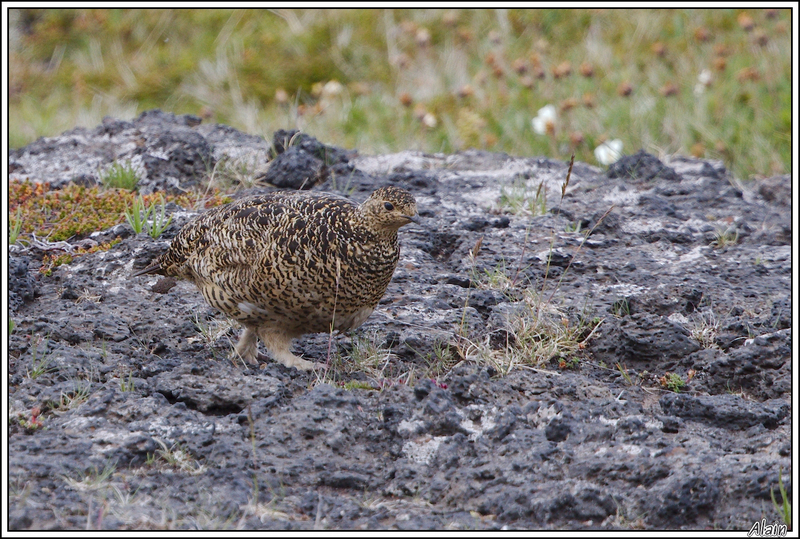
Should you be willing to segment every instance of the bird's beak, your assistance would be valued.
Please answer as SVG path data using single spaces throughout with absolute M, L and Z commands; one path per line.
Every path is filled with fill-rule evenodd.
M 407 215 L 403 216 L 406 217 L 409 221 L 419 225 L 420 224 L 421 224 L 419 215 L 417 214 L 413 214 L 415 215 Z

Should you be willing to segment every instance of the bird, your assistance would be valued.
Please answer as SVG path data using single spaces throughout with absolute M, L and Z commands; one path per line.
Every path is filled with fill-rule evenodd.
M 323 365 L 295 356 L 290 350 L 293 339 L 309 333 L 342 332 L 359 327 L 372 313 L 386 291 L 399 259 L 398 229 L 419 219 L 416 201 L 410 192 L 395 185 L 377 188 L 361 205 L 331 193 L 303 191 L 280 191 L 248 196 L 204 212 L 183 226 L 165 251 L 149 265 L 131 276 L 154 274 L 187 280 L 195 284 L 209 305 L 239 322 L 245 328 L 232 354 L 255 366 L 264 356 L 258 352 L 258 338 L 274 360 L 286 366 L 308 371 Z

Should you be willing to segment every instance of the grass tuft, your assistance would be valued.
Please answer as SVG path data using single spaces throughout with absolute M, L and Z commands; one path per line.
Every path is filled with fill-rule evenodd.
M 501 186 L 501 192 L 498 204 L 500 210 L 507 210 L 513 214 L 529 214 L 534 217 L 546 214 L 547 210 L 546 195 L 546 189 L 543 187 L 545 182 L 540 182 L 535 192 L 530 191 L 524 178 L 517 178 L 509 187 Z
M 734 245 L 738 242 L 738 231 L 727 228 L 725 229 L 719 229 L 715 231 L 714 238 L 715 238 L 710 244 L 716 248 L 722 249 L 729 246 Z
M 144 231 L 148 219 L 153 208 L 153 206 L 146 207 L 141 197 L 134 199 L 130 209 L 125 209 L 125 216 L 126 220 L 136 234 L 139 234 Z
M 162 463 L 166 464 L 169 467 L 191 475 L 198 475 L 204 473 L 207 468 L 195 460 L 189 452 L 183 447 L 179 445 L 173 445 L 168 447 L 166 443 L 157 438 L 153 438 L 161 447 L 152 457 L 148 455 L 148 463 L 155 464 L 157 458 L 160 458 Z
M 90 383 L 81 382 L 76 384 L 74 390 L 67 393 L 62 392 L 60 398 L 57 409 L 60 411 L 68 410 L 77 407 L 87 400 L 90 394 Z
M 791 529 L 791 516 L 792 518 L 791 506 L 788 500 L 787 492 L 782 481 L 782 469 L 779 469 L 779 490 L 781 497 L 781 503 L 778 505 L 774 492 L 774 487 L 770 489 L 771 498 L 775 509 L 781 517 L 788 528 Z
M 50 358 L 47 349 L 50 338 L 43 338 L 39 336 L 31 335 L 31 368 L 27 370 L 27 377 L 33 380 L 49 372 L 56 370 L 53 366 L 50 365 L 52 358 Z M 40 352 L 40 346 L 44 349 L 44 353 Z
M 15 245 L 19 238 L 20 232 L 22 228 L 22 210 L 18 207 L 13 218 L 10 218 L 9 229 L 9 245 Z
M 116 470 L 116 463 L 108 462 L 101 471 L 97 467 L 93 467 L 91 471 L 87 473 L 78 473 L 76 478 L 62 475 L 64 482 L 72 489 L 80 491 L 94 491 L 107 487 L 110 479 L 114 474 Z
M 145 230 L 153 239 L 157 239 L 169 225 L 172 220 L 172 215 L 167 219 L 165 214 L 166 210 L 163 195 L 160 195 L 158 204 L 153 203 L 146 205 L 142 197 L 135 198 L 130 208 L 125 210 L 125 219 L 137 235 Z
M 127 378 L 123 377 L 120 380 L 120 391 L 124 393 L 125 392 L 131 392 L 135 391 L 135 382 L 133 378 L 133 371 L 130 371 Z
M 106 170 L 100 173 L 101 184 L 107 188 L 120 189 L 124 189 L 130 191 L 136 191 L 139 179 L 139 175 L 137 171 L 133 166 L 129 160 L 123 163 L 117 162 L 112 163 Z
M 693 314 L 692 321 L 690 328 L 691 337 L 701 345 L 703 349 L 719 348 L 719 345 L 715 342 L 720 329 L 720 324 L 712 310 L 702 312 L 696 312 Z

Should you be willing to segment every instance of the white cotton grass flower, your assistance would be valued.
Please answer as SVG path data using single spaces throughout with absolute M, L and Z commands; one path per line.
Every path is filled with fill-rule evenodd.
M 712 82 L 713 78 L 711 71 L 705 68 L 698 76 L 698 82 L 694 88 L 694 95 L 700 95 L 705 92 L 705 88 L 710 86 Z
M 622 151 L 623 145 L 622 141 L 618 139 L 604 142 L 593 151 L 598 162 L 604 165 L 609 165 L 619 160 L 622 155 Z
M 426 127 L 430 128 L 434 128 L 437 126 L 438 122 L 436 118 L 432 113 L 428 112 L 422 117 L 422 122 Z
M 555 124 L 557 119 L 556 107 L 552 105 L 547 105 L 539 109 L 536 117 L 532 118 L 532 126 L 535 133 L 542 135 L 554 133 Z
M 320 98 L 320 104 L 324 109 L 332 105 L 338 96 L 342 94 L 344 90 L 344 86 L 336 80 L 331 80 L 320 87 L 318 87 Z
M 322 98 L 331 98 L 340 95 L 344 89 L 342 84 L 336 80 L 330 80 L 323 86 L 322 91 Z

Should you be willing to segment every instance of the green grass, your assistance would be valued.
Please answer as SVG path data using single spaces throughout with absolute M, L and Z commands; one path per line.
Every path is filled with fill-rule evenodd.
M 738 231 L 729 229 L 717 229 L 714 234 L 715 239 L 711 243 L 712 246 L 716 248 L 722 249 L 729 246 L 734 245 L 738 242 Z
M 120 380 L 120 390 L 123 392 L 131 392 L 135 391 L 135 382 L 133 378 L 133 371 L 130 371 L 128 375 L 127 379 L 123 376 Z
M 166 205 L 162 196 L 154 211 L 152 211 L 152 221 L 149 223 L 148 232 L 153 239 L 157 239 L 172 222 L 172 216 L 166 219 Z M 151 205 L 149 209 L 153 210 L 155 206 Z
M 13 218 L 10 217 L 9 230 L 9 245 L 15 245 L 19 237 L 22 226 L 22 210 L 18 207 Z
M 774 491 L 774 487 L 770 489 L 771 498 L 775 509 L 781 517 L 788 528 L 791 528 L 791 506 L 788 500 L 787 492 L 782 481 L 782 470 L 779 468 L 779 490 L 781 497 L 781 503 L 779 504 L 776 500 Z
M 144 230 L 151 212 L 152 212 L 153 206 L 146 207 L 143 201 L 140 197 L 133 200 L 131 207 L 124 212 L 126 220 L 136 234 L 140 234 Z
M 498 204 L 500 210 L 506 210 L 513 214 L 522 214 L 527 212 L 532 216 L 544 215 L 547 211 L 546 190 L 544 187 L 544 182 L 540 182 L 535 191 L 531 191 L 523 178 L 517 178 L 509 187 L 501 186 L 501 192 Z
M 107 169 L 100 174 L 101 183 L 107 188 L 125 189 L 131 191 L 136 190 L 139 179 L 138 173 L 129 160 L 123 163 L 117 162 L 112 163 Z
M 78 407 L 81 404 L 87 400 L 90 394 L 90 384 L 81 382 L 76 382 L 73 391 L 67 393 L 61 392 L 59 401 L 54 408 L 60 411 L 63 411 Z
M 630 305 L 627 299 L 623 297 L 623 299 L 618 300 L 611 305 L 610 311 L 615 317 L 621 318 L 625 316 L 629 316 L 631 313 L 630 309 Z
M 269 138 L 275 129 L 298 127 L 325 142 L 372 153 L 413 149 L 449 152 L 472 147 L 526 156 L 541 155 L 566 160 L 574 149 L 578 160 L 596 164 L 593 150 L 604 140 L 621 139 L 625 154 L 643 148 L 655 154 L 678 153 L 723 159 L 739 179 L 790 171 L 791 151 L 791 23 L 789 10 L 702 9 L 698 10 L 582 9 L 504 10 L 399 9 L 299 10 L 106 10 L 10 10 L 10 145 L 14 148 L 77 126 L 97 126 L 106 114 L 127 119 L 151 108 L 197 115 Z M 551 128 L 544 135 L 534 132 L 531 121 L 538 110 L 552 104 L 558 112 Z
M 49 355 L 48 350 L 49 337 L 44 338 L 31 334 L 31 368 L 27 370 L 27 377 L 33 380 L 47 373 L 55 370 L 55 367 L 51 366 L 52 359 Z M 40 344 L 44 349 L 44 353 L 39 351 Z
M 92 470 L 86 473 L 78 472 L 76 477 L 72 477 L 65 475 L 60 476 L 70 488 L 79 491 L 93 491 L 105 488 L 116 471 L 116 462 L 108 461 L 102 470 L 94 466 Z
M 576 221 L 574 222 L 568 223 L 565 227 L 565 232 L 570 233 L 580 233 L 582 229 L 582 225 L 581 221 Z
M 631 377 L 628 372 L 628 369 L 623 367 L 621 363 L 617 362 L 616 365 L 619 371 L 628 384 L 628 385 L 633 386 L 635 385 Z
M 133 200 L 131 207 L 124 212 L 126 220 L 136 234 L 146 231 L 153 239 L 157 239 L 169 225 L 172 220 L 172 215 L 167 219 L 164 199 L 161 195 L 158 204 L 152 203 L 147 206 L 141 196 Z

